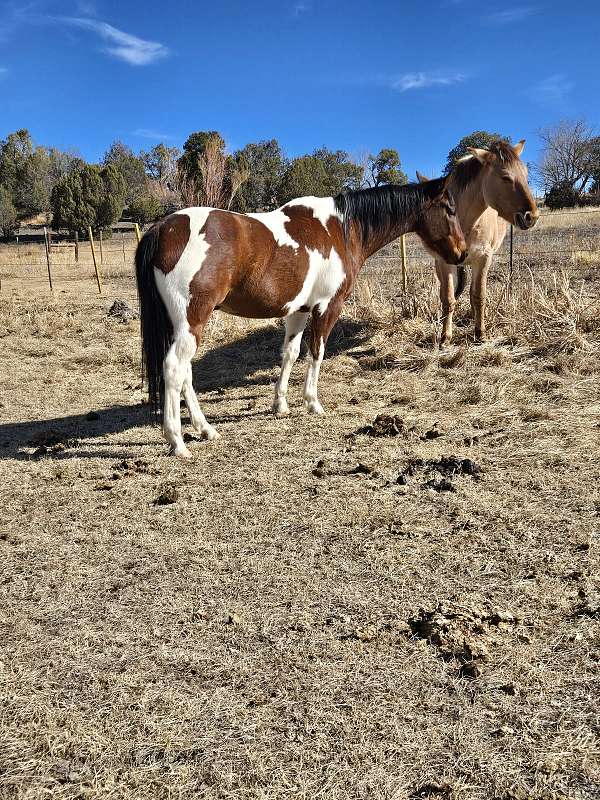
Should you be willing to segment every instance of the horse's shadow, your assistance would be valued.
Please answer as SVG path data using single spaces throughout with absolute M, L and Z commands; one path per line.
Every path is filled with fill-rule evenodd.
M 120 433 L 149 424 L 151 420 L 149 405 L 140 403 L 117 405 L 98 410 L 91 408 L 89 412 L 58 417 L 32 422 L 0 423 L 0 459 L 30 460 L 44 457 L 58 459 L 90 457 L 121 458 L 130 455 L 132 447 L 143 443 L 144 435 L 135 443 L 130 441 L 120 444 L 102 442 L 103 437 Z M 273 369 L 279 366 L 283 334 L 283 326 L 270 325 L 250 332 L 238 340 L 228 342 L 207 351 L 193 365 L 195 391 L 208 396 L 201 397 L 201 403 L 210 403 L 210 418 L 217 423 L 235 420 L 235 415 L 219 414 L 217 403 L 226 389 L 267 385 L 273 381 Z M 367 324 L 345 319 L 338 322 L 330 337 L 325 358 L 329 358 L 364 344 L 369 337 L 370 329 Z M 265 406 L 269 405 L 270 399 L 265 392 Z

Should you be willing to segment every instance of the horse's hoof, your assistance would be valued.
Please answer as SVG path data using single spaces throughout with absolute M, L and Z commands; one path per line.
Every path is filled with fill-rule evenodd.
M 188 460 L 192 458 L 192 454 L 188 448 L 184 446 L 174 447 L 170 450 L 170 454 L 180 459 L 184 460 Z
M 325 414 L 325 411 L 321 404 L 318 400 L 312 400 L 306 401 L 304 403 L 306 409 L 310 414 L 323 415 Z
M 290 412 L 287 401 L 284 399 L 279 399 L 273 402 L 272 409 L 272 413 L 277 417 L 283 417 L 288 416 Z
M 201 438 L 207 441 L 213 441 L 217 439 L 221 438 L 221 434 L 212 426 L 209 426 L 200 431 Z

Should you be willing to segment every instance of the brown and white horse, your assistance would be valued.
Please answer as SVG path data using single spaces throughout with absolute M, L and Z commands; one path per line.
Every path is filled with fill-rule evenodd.
M 405 232 L 414 231 L 444 263 L 460 264 L 466 256 L 465 243 L 446 178 L 427 182 L 399 187 L 389 186 L 346 193 L 333 198 L 306 197 L 294 200 L 273 212 L 244 215 L 210 208 L 190 208 L 174 213 L 153 226 L 141 239 L 136 254 L 136 273 L 140 305 L 143 352 L 151 402 L 156 412 L 159 402 L 163 409 L 163 432 L 175 456 L 190 457 L 181 435 L 180 398 L 182 390 L 193 426 L 207 440 L 219 436 L 202 414 L 192 383 L 191 360 L 196 351 L 205 325 L 214 309 L 249 318 L 284 318 L 285 336 L 281 373 L 275 386 L 274 413 L 282 414 L 288 411 L 286 396 L 291 369 L 299 354 L 302 333 L 312 313 L 309 362 L 304 387 L 304 403 L 309 412 L 324 413 L 317 396 L 317 382 L 328 336 L 366 258 Z
M 470 297 L 475 326 L 475 338 L 479 341 L 485 340 L 485 304 L 488 272 L 494 257 L 505 237 L 508 223 L 525 230 L 534 226 L 540 215 L 528 184 L 527 167 L 520 157 L 525 143 L 522 139 L 516 146 L 502 141 L 493 144 L 490 149 L 470 148 L 468 155 L 459 161 L 449 176 L 448 185 L 456 201 L 457 213 L 466 239 L 469 254 L 467 261 L 472 270 Z M 450 345 L 455 301 L 463 291 L 465 282 L 465 265 L 455 266 L 436 256 L 436 270 L 440 285 L 440 296 L 443 313 L 443 325 L 440 348 Z M 417 172 L 419 180 L 428 181 Z

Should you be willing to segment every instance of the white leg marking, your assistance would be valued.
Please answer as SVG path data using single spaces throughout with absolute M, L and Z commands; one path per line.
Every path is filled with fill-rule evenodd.
M 287 395 L 290 373 L 299 355 L 302 335 L 309 315 L 303 312 L 297 312 L 285 318 L 285 338 L 282 353 L 282 364 L 279 378 L 275 386 L 274 399 L 272 409 L 275 414 L 283 415 L 288 413 Z
M 180 329 L 164 360 L 163 370 L 165 386 L 165 396 L 163 426 L 164 435 L 171 448 L 171 452 L 178 457 L 189 458 L 191 454 L 185 445 L 181 433 L 180 398 L 187 371 L 187 366 L 196 350 L 196 343 L 194 337 L 189 333 Z
M 191 361 L 187 364 L 183 387 L 183 392 L 186 404 L 188 408 L 193 427 L 200 433 L 202 437 L 210 441 L 220 437 L 220 435 L 213 426 L 208 423 L 201 409 L 193 386 Z
M 321 338 L 318 358 L 311 357 L 308 365 L 304 387 L 304 404 L 309 413 L 324 414 L 324 410 L 318 399 L 317 393 L 317 389 L 320 369 L 324 354 L 324 344 Z

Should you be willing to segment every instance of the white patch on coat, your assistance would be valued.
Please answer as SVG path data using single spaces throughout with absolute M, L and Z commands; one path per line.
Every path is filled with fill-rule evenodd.
M 301 306 L 307 306 L 311 309 L 316 306 L 321 314 L 325 311 L 329 303 L 339 289 L 345 277 L 345 273 L 341 259 L 333 248 L 328 258 L 324 258 L 319 251 L 307 248 L 309 259 L 309 267 L 302 287 L 298 295 L 284 306 L 287 314 L 295 313 Z
M 249 213 L 246 216 L 257 220 L 267 227 L 274 237 L 278 245 L 291 247 L 295 250 L 299 249 L 300 244 L 292 238 L 284 226 L 290 221 L 290 218 L 280 209 L 271 212 L 261 213 Z
M 333 197 L 322 197 L 306 196 L 308 197 L 298 198 L 291 201 L 284 206 L 283 211 L 287 207 L 304 206 L 312 210 L 314 218 L 319 220 L 326 229 L 329 221 L 333 216 L 341 221 L 342 216 L 336 209 Z
M 201 268 L 210 247 L 204 234 L 200 235 L 200 231 L 204 225 L 208 216 L 214 210 L 211 208 L 189 208 L 175 213 L 188 215 L 190 222 L 190 235 L 185 248 L 179 260 L 173 269 L 166 275 L 159 269 L 155 268 L 154 272 L 157 288 L 166 307 L 174 329 L 175 339 L 181 330 L 188 330 L 187 309 L 190 299 L 190 285 L 194 276 Z

